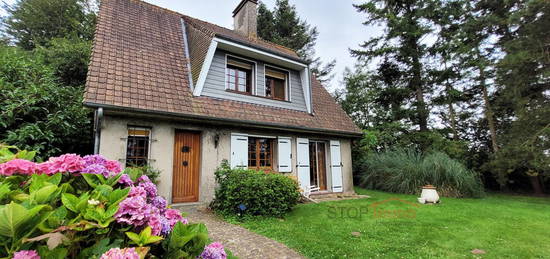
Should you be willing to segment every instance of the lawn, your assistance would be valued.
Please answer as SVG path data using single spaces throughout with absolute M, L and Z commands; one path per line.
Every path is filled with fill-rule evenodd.
M 486 254 L 476 256 L 483 258 L 550 258 L 550 199 L 492 194 L 482 199 L 465 199 L 443 198 L 440 205 L 422 205 L 417 208 L 409 204 L 393 201 L 378 206 L 379 209 L 392 210 L 414 209 L 416 217 L 410 213 L 400 218 L 375 218 L 370 204 L 392 198 L 415 202 L 416 197 L 411 195 L 401 195 L 361 189 L 355 189 L 358 193 L 371 195 L 370 199 L 351 200 L 299 205 L 285 219 L 257 218 L 240 223 L 243 227 L 281 242 L 310 258 L 362 258 L 379 257 L 402 258 L 433 258 L 437 257 L 458 258 L 472 258 L 476 257 L 469 251 L 476 249 L 484 250 Z

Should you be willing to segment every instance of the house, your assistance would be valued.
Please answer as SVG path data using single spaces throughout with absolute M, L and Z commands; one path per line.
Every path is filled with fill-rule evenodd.
M 125 165 L 148 165 L 161 170 L 159 192 L 172 203 L 198 202 L 205 203 L 213 199 L 215 185 L 214 172 L 224 159 L 233 167 L 250 168 L 290 174 L 296 176 L 304 190 L 313 186 L 321 192 L 353 192 L 351 150 L 351 141 L 362 133 L 311 73 L 308 64 L 292 50 L 260 39 L 256 34 L 256 0 L 242 0 L 233 12 L 235 30 L 228 29 L 138 0 L 103 0 L 100 9 L 84 99 L 85 105 L 95 110 L 95 152 L 120 161 Z

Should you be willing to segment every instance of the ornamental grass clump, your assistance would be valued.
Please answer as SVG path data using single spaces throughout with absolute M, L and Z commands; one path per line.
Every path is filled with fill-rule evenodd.
M 144 258 L 212 258 L 210 254 L 223 255 L 215 258 L 226 258 L 226 253 L 214 249 L 224 249 L 219 243 L 212 243 L 203 224 L 190 224 L 178 210 L 168 207 L 165 199 L 158 195 L 157 187 L 147 176 L 134 173 L 126 174 L 117 161 L 109 160 L 99 155 L 80 156 L 75 154 L 65 154 L 58 157 L 53 157 L 42 163 L 33 163 L 34 152 L 19 151 L 14 147 L 0 145 L 0 187 L 0 227 L 0 258 L 102 258 L 106 259 L 123 258 L 133 259 Z
M 271 216 L 280 217 L 291 211 L 293 207 L 297 204 L 300 198 L 299 187 L 297 182 L 289 177 L 278 173 L 239 169 L 231 169 L 225 160 L 215 173 L 218 186 L 215 192 L 215 198 L 211 205 L 214 210 L 221 214 L 228 215 Z
M 399 149 L 382 153 L 369 155 L 359 162 L 359 184 L 361 187 L 397 193 L 414 194 L 420 193 L 422 186 L 430 184 L 436 186 L 440 195 L 448 197 L 480 197 L 484 196 L 484 190 L 480 179 L 477 173 L 468 169 L 460 162 L 451 158 L 447 155 L 441 152 L 434 152 L 423 154 L 415 150 L 409 149 Z

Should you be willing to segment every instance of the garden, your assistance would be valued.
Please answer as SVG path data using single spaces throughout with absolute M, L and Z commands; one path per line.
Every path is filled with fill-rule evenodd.
M 36 152 L 20 150 L 13 146 L 0 146 L 0 254 L 2 258 L 28 259 L 49 258 L 126 258 L 130 259 L 147 258 L 198 258 L 209 259 L 226 258 L 230 252 L 225 250 L 222 244 L 210 241 L 206 227 L 202 224 L 188 222 L 178 210 L 170 208 L 164 198 L 158 195 L 156 186 L 142 170 L 130 169 L 122 171 L 118 161 L 108 160 L 99 155 L 87 155 L 82 157 L 74 154 L 64 154 L 39 163 L 33 162 Z

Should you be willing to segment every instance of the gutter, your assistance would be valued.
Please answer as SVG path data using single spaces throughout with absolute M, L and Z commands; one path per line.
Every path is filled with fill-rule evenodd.
M 138 113 L 160 115 L 174 117 L 185 118 L 202 122 L 206 121 L 211 122 L 237 126 L 250 125 L 259 128 L 283 130 L 291 130 L 306 133 L 310 133 L 332 135 L 343 137 L 356 138 L 361 138 L 362 133 L 347 132 L 317 128 L 312 128 L 299 126 L 295 126 L 273 123 L 263 123 L 254 121 L 220 118 L 215 118 L 206 116 L 185 114 L 172 112 L 149 110 L 136 108 L 115 106 L 111 105 L 88 102 L 84 102 L 85 107 L 86 106 L 102 109 L 102 117 L 103 115 L 103 108 L 115 111 Z
M 100 142 L 101 132 L 101 128 L 103 117 L 103 109 L 102 107 L 98 107 L 95 114 L 94 127 L 94 133 L 95 137 L 94 142 L 94 154 L 99 154 Z

